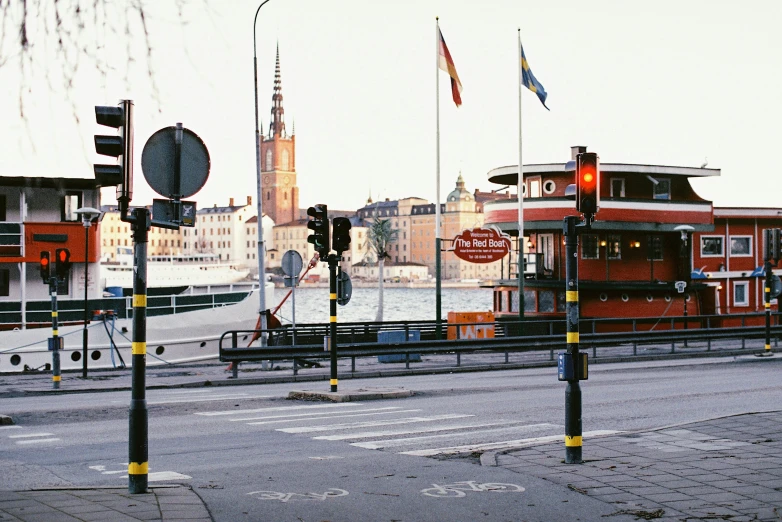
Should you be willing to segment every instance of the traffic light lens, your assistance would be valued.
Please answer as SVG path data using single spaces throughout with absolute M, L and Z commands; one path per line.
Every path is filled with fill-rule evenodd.
M 59 257 L 59 261 L 61 261 L 63 262 L 67 260 L 67 256 L 66 252 L 62 251 L 59 251 L 58 253 Z
M 587 183 L 591 183 L 594 179 L 594 177 L 592 173 L 585 173 L 583 177 L 583 180 Z
M 49 261 L 48 258 L 42 258 L 40 262 L 43 267 L 47 267 L 49 265 Z

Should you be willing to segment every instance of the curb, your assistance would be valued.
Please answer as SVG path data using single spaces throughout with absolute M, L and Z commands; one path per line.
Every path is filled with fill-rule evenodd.
M 413 396 L 413 391 L 396 388 L 360 388 L 360 389 L 344 392 L 324 392 L 308 390 L 299 390 L 289 392 L 287 399 L 292 400 L 300 400 L 342 402 L 402 398 Z

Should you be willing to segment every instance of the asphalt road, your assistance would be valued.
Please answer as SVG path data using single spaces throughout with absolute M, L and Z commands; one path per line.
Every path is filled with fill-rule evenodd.
M 150 480 L 189 483 L 207 503 L 216 520 L 490 520 L 597 520 L 616 511 L 609 505 L 548 482 L 499 468 L 479 466 L 479 453 L 550 437 L 560 441 L 564 431 L 564 388 L 550 368 L 511 371 L 399 377 L 360 383 L 364 385 L 402 387 L 416 392 L 412 398 L 339 404 L 285 400 L 288 392 L 302 385 L 288 384 L 148 390 Z M 590 368 L 590 379 L 583 383 L 584 458 L 589 459 L 590 433 L 634 431 L 733 414 L 774 409 L 782 400 L 782 382 L 779 378 L 780 361 L 749 358 L 595 365 Z M 14 417 L 17 428 L 0 428 L 0 461 L 7 472 L 0 476 L 0 489 L 67 485 L 126 485 L 129 391 L 6 398 L 0 412 Z M 327 383 L 310 383 L 306 388 L 328 387 Z M 610 520 L 632 520 L 620 514 Z

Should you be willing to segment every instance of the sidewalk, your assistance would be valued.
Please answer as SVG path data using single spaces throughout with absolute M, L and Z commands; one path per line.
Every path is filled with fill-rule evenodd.
M 27 491 L 0 491 L 0 521 L 55 522 L 96 521 L 103 522 L 169 520 L 186 520 L 190 522 L 211 522 L 212 518 L 199 496 L 188 486 L 173 485 L 150 487 L 147 494 L 130 494 L 127 487 L 75 488 L 46 489 Z
M 664 522 L 700 520 L 759 521 L 781 521 L 782 516 L 782 410 L 726 417 L 643 432 L 620 434 L 584 440 L 583 451 L 584 464 L 564 465 L 564 443 L 554 443 L 500 452 L 492 456 L 485 455 L 481 460 L 521 473 L 535 476 L 614 505 L 620 513 L 632 515 L 644 520 Z

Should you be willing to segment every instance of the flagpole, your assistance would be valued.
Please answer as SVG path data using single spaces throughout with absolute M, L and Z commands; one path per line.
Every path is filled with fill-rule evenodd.
M 519 253 L 518 262 L 519 315 L 520 321 L 524 319 L 525 298 L 524 297 L 524 234 L 523 211 L 523 189 L 524 185 L 522 155 L 522 88 L 523 82 L 522 59 L 520 28 L 518 28 L 518 46 L 517 44 L 519 73 L 518 84 L 519 134 L 517 194 L 518 194 L 518 227 L 519 231 L 518 240 L 518 249 Z M 522 331 L 523 326 L 519 325 L 519 332 Z
M 441 292 L 441 220 L 440 197 L 440 122 L 439 99 L 440 40 L 439 17 L 436 17 L 436 33 L 435 37 L 436 41 L 436 65 L 435 69 L 436 75 L 436 180 L 435 225 L 435 246 L 436 250 L 435 255 L 436 301 L 436 329 L 437 339 L 441 336 L 442 311 Z

